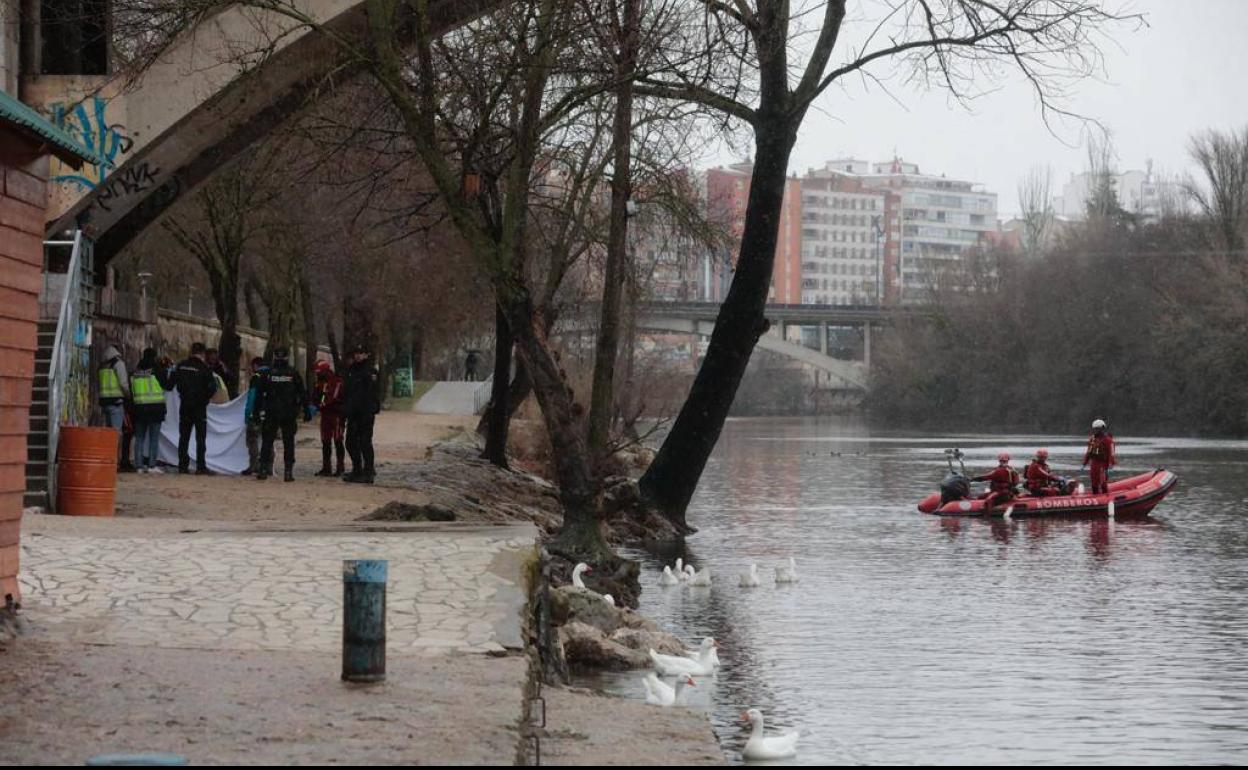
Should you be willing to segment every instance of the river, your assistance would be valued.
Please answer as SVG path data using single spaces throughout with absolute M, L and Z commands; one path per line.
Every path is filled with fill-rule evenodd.
M 943 448 L 962 446 L 969 468 L 988 470 L 999 450 L 1011 451 L 1019 468 L 1037 447 L 1047 446 L 1058 471 L 1075 472 L 1083 450 L 1079 437 L 910 435 L 869 430 L 859 423 L 828 420 L 733 420 L 726 428 L 689 512 L 700 532 L 687 542 L 693 564 L 712 568 L 712 588 L 658 587 L 663 559 L 653 554 L 629 554 L 644 561 L 641 612 L 692 643 L 707 634 L 718 638 L 723 665 L 712 681 L 700 681 L 690 703 L 709 712 L 728 756 L 738 757 L 745 735 L 737 720 L 743 707 L 761 708 L 771 728 L 803 731 L 796 763 L 1236 763 L 1248 759 L 1248 529 L 1243 518 L 1248 495 L 1248 442 L 1118 437 L 1121 474 L 1163 466 L 1177 473 L 1180 485 L 1146 522 L 1046 520 L 1014 521 L 946 520 L 917 513 L 914 503 L 934 488 L 944 472 Z M 623 696 L 643 697 L 636 672 L 597 683 Z M 774 566 L 795 556 L 801 581 L 791 586 L 774 586 Z M 760 566 L 762 588 L 739 589 L 738 574 L 752 561 Z

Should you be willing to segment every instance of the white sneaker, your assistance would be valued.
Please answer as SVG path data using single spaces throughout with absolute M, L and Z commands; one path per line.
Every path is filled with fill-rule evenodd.
M 146 471 L 151 474 L 162 475 L 165 473 L 159 467 L 153 466 Z
M 141 466 L 137 468 L 137 472 L 141 474 L 143 474 L 148 473 L 148 469 L 145 466 Z

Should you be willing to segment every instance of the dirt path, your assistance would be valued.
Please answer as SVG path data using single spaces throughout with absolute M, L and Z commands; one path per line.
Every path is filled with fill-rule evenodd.
M 296 482 L 284 484 L 279 477 L 261 483 L 250 477 L 205 477 L 167 473 L 163 475 L 124 474 L 119 477 L 116 515 L 126 517 L 247 522 L 252 523 L 321 524 L 351 521 L 393 500 L 416 505 L 429 502 L 429 494 L 387 480 L 388 473 L 403 465 L 421 461 L 431 444 L 460 432 L 475 428 L 476 418 L 469 416 L 427 415 L 405 412 L 383 412 L 376 422 L 375 441 L 380 484 L 374 486 L 346 484 L 337 478 L 318 478 L 313 475 L 321 466 L 320 441 L 315 422 L 301 425 L 296 441 Z

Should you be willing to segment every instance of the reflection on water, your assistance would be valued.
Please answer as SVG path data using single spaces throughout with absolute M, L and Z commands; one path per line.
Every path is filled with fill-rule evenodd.
M 943 447 L 962 445 L 972 466 L 988 466 L 1002 447 L 1022 459 L 1040 445 L 1048 446 L 1059 472 L 1077 471 L 1083 442 L 1066 437 L 919 437 L 870 435 L 861 427 L 826 421 L 731 421 L 704 477 L 689 518 L 700 530 L 685 557 L 699 567 L 710 565 L 716 584 L 708 589 L 657 586 L 662 560 L 644 553 L 642 611 L 692 643 L 708 633 L 720 640 L 723 667 L 713 681 L 700 682 L 692 701 L 709 711 L 727 750 L 737 752 L 745 739 L 737 718 L 744 707 L 762 708 L 770 727 L 802 729 L 798 762 L 806 764 L 869 762 L 1014 763 L 1237 762 L 1248 756 L 1248 534 L 1241 521 L 1248 490 L 1248 443 L 1119 438 L 1124 475 L 1163 465 L 1179 474 L 1180 486 L 1148 522 L 1121 522 L 1030 519 L 1012 522 L 930 518 L 913 507 L 941 478 Z M 792 586 L 774 586 L 774 567 L 793 555 L 802 581 Z M 736 576 L 752 561 L 760 565 L 762 588 L 738 589 Z M 640 698 L 639 673 L 609 679 L 608 688 Z

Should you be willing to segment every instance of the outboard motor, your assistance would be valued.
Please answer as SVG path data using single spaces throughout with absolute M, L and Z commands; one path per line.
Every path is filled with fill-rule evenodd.
M 952 472 L 940 483 L 941 505 L 954 501 L 965 499 L 970 496 L 971 486 L 969 478 L 957 472 Z
M 971 482 L 966 473 L 965 465 L 962 461 L 964 456 L 960 449 L 955 448 L 950 450 L 945 450 L 945 454 L 949 468 L 949 473 L 942 481 L 940 485 L 941 501 L 942 506 L 951 501 L 963 500 L 971 496 Z M 955 459 L 959 462 L 960 469 L 955 470 L 952 464 Z

